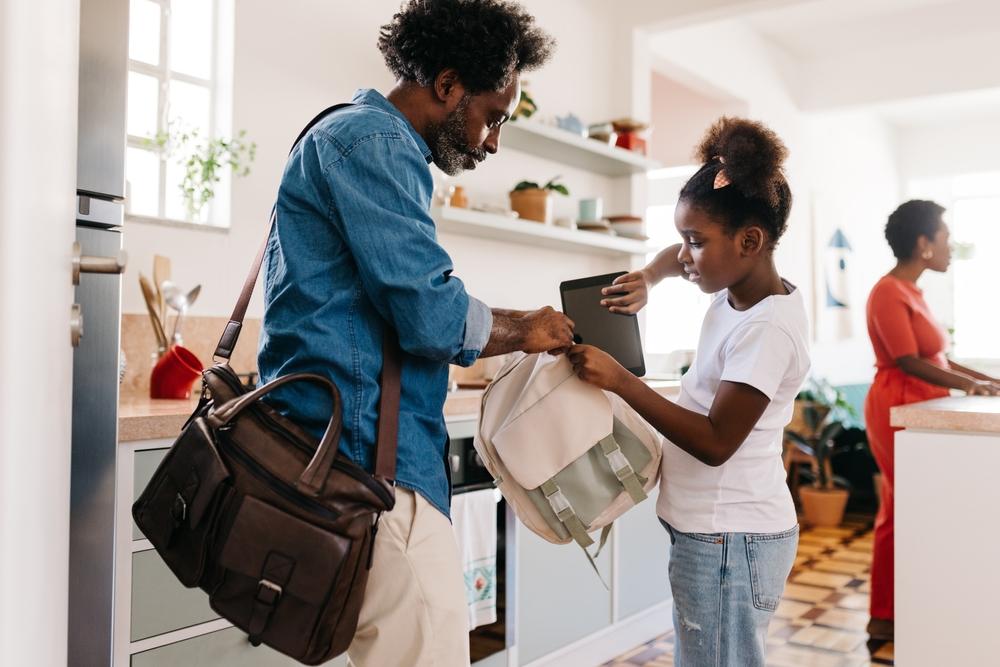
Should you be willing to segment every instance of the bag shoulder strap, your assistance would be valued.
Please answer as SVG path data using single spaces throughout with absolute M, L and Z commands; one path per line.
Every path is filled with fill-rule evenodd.
M 375 458 L 375 476 L 394 481 L 396 470 L 399 403 L 400 393 L 401 354 L 395 332 L 386 326 L 383 342 L 383 367 L 381 377 L 381 389 Z M 257 252 L 234 309 L 214 352 L 213 359 L 217 362 L 228 362 L 238 340 L 251 296 L 257 281 L 269 238 L 276 219 L 276 205 L 272 210 L 265 237 Z M 344 103 L 329 107 L 314 117 L 299 134 L 292 146 L 290 154 L 311 128 L 328 115 L 352 104 Z

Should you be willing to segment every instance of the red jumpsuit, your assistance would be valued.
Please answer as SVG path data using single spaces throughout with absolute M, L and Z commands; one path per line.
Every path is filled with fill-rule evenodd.
M 871 587 L 870 613 L 873 618 L 894 619 L 894 435 L 897 429 L 890 426 L 890 407 L 948 396 L 949 389 L 928 383 L 902 371 L 894 360 L 907 356 L 915 356 L 947 369 L 948 363 L 944 353 L 947 343 L 946 333 L 934 319 L 919 288 L 913 283 L 886 274 L 872 289 L 867 305 L 867 325 L 876 360 L 876 375 L 865 402 L 865 422 L 870 448 L 882 474 L 882 500 L 875 524 Z

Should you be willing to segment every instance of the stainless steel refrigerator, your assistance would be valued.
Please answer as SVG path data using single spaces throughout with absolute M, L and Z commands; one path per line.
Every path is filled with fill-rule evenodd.
M 74 264 L 75 297 L 73 387 L 68 645 L 68 664 L 90 667 L 112 664 L 113 632 L 115 481 L 118 417 L 118 380 L 121 307 L 121 274 L 124 268 L 121 230 L 124 212 L 128 41 L 129 0 L 82 0 L 80 8 L 80 54 L 76 240 Z

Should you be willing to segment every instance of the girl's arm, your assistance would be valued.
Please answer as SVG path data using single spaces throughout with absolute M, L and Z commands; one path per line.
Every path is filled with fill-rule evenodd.
M 644 307 L 648 299 L 648 290 L 667 277 L 685 276 L 683 266 L 678 258 L 682 244 L 675 244 L 664 249 L 644 268 L 618 277 L 612 284 L 601 292 L 605 295 L 621 294 L 622 296 L 604 299 L 601 304 L 608 307 L 611 312 L 623 314 L 635 314 Z
M 899 357 L 896 362 L 900 369 L 906 373 L 932 384 L 944 387 L 958 389 L 964 391 L 970 395 L 1000 395 L 1000 389 L 989 380 L 979 379 L 962 371 L 946 369 L 931 363 L 915 355 Z
M 675 445 L 709 466 L 720 466 L 734 454 L 749 434 L 771 401 L 761 392 L 747 384 L 723 381 L 720 385 L 708 415 L 703 415 L 679 406 L 658 394 L 644 382 L 630 373 L 604 352 L 592 346 L 578 345 L 571 348 L 568 355 L 577 373 L 583 380 L 619 395 L 648 422 Z

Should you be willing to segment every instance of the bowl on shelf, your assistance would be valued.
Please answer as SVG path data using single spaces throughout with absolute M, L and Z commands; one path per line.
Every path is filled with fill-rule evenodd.
M 608 219 L 610 226 L 618 235 L 640 238 L 644 237 L 644 222 L 642 218 L 636 216 L 623 215 L 619 216 L 609 216 Z

